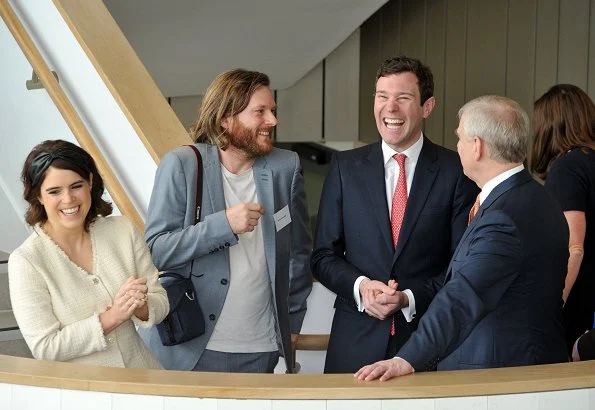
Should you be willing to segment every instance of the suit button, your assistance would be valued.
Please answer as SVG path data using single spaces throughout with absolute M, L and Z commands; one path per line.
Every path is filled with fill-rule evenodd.
M 225 242 L 225 246 L 228 247 L 230 246 L 230 243 L 229 242 Z
M 214 314 L 210 314 L 209 317 L 210 320 L 213 321 L 215 320 L 216 316 Z
M 228 282 L 228 280 L 224 278 L 223 280 L 222 278 L 220 282 L 222 285 L 226 285 Z
M 220 250 L 224 250 L 225 248 L 222 244 L 219 248 Z

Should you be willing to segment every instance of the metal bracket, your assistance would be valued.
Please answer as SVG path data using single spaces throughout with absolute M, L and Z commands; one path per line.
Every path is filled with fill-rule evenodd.
M 27 90 L 31 90 L 40 89 L 44 88 L 44 87 L 38 76 L 35 71 L 33 71 L 31 80 L 27 80 L 26 82 L 26 86 Z M 55 71 L 51 71 L 54 76 L 59 83 L 59 79 L 57 74 Z

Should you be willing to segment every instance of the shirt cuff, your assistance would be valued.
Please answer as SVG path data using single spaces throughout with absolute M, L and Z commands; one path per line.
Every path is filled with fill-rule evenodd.
M 406 289 L 401 292 L 405 293 L 408 297 L 409 301 L 409 305 L 407 307 L 403 307 L 401 310 L 405 318 L 408 323 L 412 321 L 415 317 L 416 313 L 415 299 L 413 294 L 411 290 L 410 289 Z
M 361 283 L 364 279 L 368 278 L 364 276 L 359 276 L 361 277 L 358 277 L 354 284 L 353 291 L 353 295 L 357 308 L 359 312 L 363 312 L 364 311 L 364 307 L 361 300 L 361 296 L 359 291 L 359 287 Z

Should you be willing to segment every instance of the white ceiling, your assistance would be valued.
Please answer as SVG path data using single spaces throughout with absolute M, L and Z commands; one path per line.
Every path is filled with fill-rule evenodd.
M 325 58 L 364 22 L 370 16 L 388 0 L 210 0 L 103 0 L 106 5 L 166 97 L 201 94 L 217 74 L 232 68 L 241 67 L 264 72 L 270 75 L 273 89 L 283 89 L 291 86 Z

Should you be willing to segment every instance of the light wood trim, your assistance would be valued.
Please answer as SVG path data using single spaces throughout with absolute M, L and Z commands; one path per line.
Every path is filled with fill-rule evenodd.
M 57 8 L 131 124 L 148 151 L 157 164 L 163 155 L 173 149 L 185 144 L 191 144 L 192 140 L 167 102 L 165 98 L 101 0 L 52 0 Z
M 328 334 L 300 334 L 297 344 L 297 350 L 316 351 L 327 351 L 330 335 Z
M 383 399 L 475 396 L 552 391 L 595 387 L 595 361 L 538 366 L 480 370 L 420 373 L 383 382 L 362 382 L 355 380 L 352 375 L 261 375 L 126 369 L 79 365 L 13 357 L 0 355 L 0 383 L 7 383 L 66 389 L 119 393 L 175 396 L 256 399 Z
M 132 220 L 139 229 L 143 230 L 144 224 L 136 209 L 124 191 L 95 142 L 49 68 L 25 29 L 14 12 L 7 0 L 0 0 L 0 13 L 5 23 L 20 47 L 67 124 L 80 144 L 94 159 L 101 175 L 112 198 L 121 212 Z

